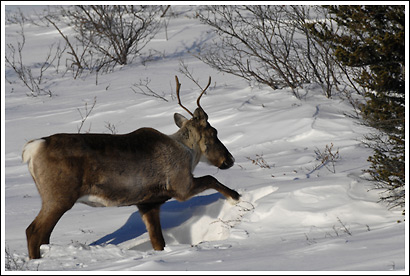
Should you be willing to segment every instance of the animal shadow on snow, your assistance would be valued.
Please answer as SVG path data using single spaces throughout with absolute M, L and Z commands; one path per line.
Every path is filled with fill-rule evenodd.
M 224 197 L 219 193 L 213 193 L 215 194 L 194 197 L 187 201 L 183 202 L 179 202 L 175 200 L 169 201 L 165 203 L 161 206 L 160 218 L 163 231 L 166 229 L 175 227 L 180 225 L 192 217 L 197 207 L 208 205 Z M 109 244 L 118 245 L 124 242 L 134 239 L 147 232 L 145 225 L 142 220 L 139 211 L 134 211 L 124 225 L 112 233 L 105 236 L 90 244 L 91 245 L 105 245 Z M 144 246 L 137 246 L 141 250 L 148 250 L 152 249 L 150 242 L 146 241 Z M 167 240 L 165 233 L 163 237 Z

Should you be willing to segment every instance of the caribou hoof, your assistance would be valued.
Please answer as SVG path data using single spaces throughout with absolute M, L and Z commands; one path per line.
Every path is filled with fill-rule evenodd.
M 235 205 L 240 202 L 240 196 L 241 198 L 240 194 L 235 191 L 233 191 L 234 194 L 230 197 L 227 198 L 227 200 L 231 205 Z

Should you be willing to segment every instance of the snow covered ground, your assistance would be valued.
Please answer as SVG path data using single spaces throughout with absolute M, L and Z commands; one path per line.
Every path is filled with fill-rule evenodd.
M 274 91 L 267 87 L 256 86 L 234 76 L 217 72 L 192 56 L 200 45 L 213 39 L 208 27 L 186 16 L 192 14 L 194 7 L 181 6 L 173 9 L 180 12 L 179 16 L 170 20 L 166 36 L 164 29 L 146 47 L 162 53 L 161 57 L 144 65 L 137 62 L 117 69 L 113 73 L 100 75 L 96 84 L 95 76 L 84 76 L 76 80 L 68 73 L 64 76 L 51 71 L 45 75 L 45 89 L 52 91 L 52 96 L 31 97 L 10 68 L 2 66 L 9 82 L 2 79 L 2 182 L 2 254 L 2 269 L 53 271 L 183 271 L 259 271 L 293 271 L 297 273 L 312 271 L 365 271 L 402 274 L 408 274 L 408 247 L 405 242 L 408 226 L 399 210 L 390 210 L 378 201 L 378 192 L 371 189 L 371 183 L 362 178 L 363 172 L 370 164 L 365 160 L 372 152 L 361 144 L 362 136 L 370 131 L 344 114 L 352 111 L 350 105 L 336 96 L 332 99 L 326 99 L 316 85 L 307 85 L 301 93 L 302 99 L 296 99 L 288 89 Z M 242 201 L 232 206 L 219 193 L 209 190 L 185 202 L 171 200 L 161 207 L 161 221 L 167 246 L 163 252 L 153 251 L 144 225 L 136 207 L 93 208 L 78 203 L 62 217 L 51 236 L 51 244 L 41 246 L 43 259 L 28 261 L 25 230 L 38 213 L 41 201 L 26 164 L 21 162 L 21 149 L 28 140 L 62 132 L 77 132 L 87 108 L 95 104 L 81 131 L 111 133 L 112 125 L 118 133 L 127 133 L 144 126 L 153 127 L 168 135 L 178 131 L 172 119 L 175 112 L 189 116 L 178 104 L 175 98 L 175 75 L 180 76 L 182 102 L 193 111 L 200 89 L 179 71 L 181 59 L 203 86 L 212 76 L 212 84 L 201 102 L 220 138 L 236 159 L 235 166 L 225 171 L 200 163 L 195 172 L 196 176 L 210 174 L 226 185 L 242 194 Z M 24 28 L 26 42 L 23 52 L 24 65 L 33 66 L 44 61 L 49 45 L 61 38 L 55 30 L 37 26 L 26 22 Z M 164 96 L 167 101 L 135 93 L 130 87 L 146 78 L 150 79 L 150 88 Z M 21 40 L 18 24 L 6 24 L 2 32 L 7 44 Z M 321 166 L 316 153 L 325 152 L 326 146 L 336 156 L 334 161 Z M 40 9 L 25 6 L 22 10 L 28 16 Z M 6 12 L 16 11 L 16 7 L 6 7 Z

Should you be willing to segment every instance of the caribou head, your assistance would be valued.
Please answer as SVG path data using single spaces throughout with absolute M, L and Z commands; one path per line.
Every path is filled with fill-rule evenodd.
M 189 119 L 178 113 L 174 113 L 174 119 L 176 124 L 181 130 L 183 137 L 189 137 L 186 144 L 190 147 L 197 147 L 200 153 L 202 162 L 204 161 L 221 169 L 227 169 L 233 166 L 235 160 L 233 157 L 217 136 L 217 130 L 208 123 L 208 116 L 200 105 L 200 99 L 211 83 L 211 77 L 209 77 L 208 83 L 199 96 L 197 100 L 197 104 L 198 106 L 193 114 L 189 109 L 182 105 L 180 98 L 180 84 L 176 75 L 176 92 L 179 105 L 193 117 Z

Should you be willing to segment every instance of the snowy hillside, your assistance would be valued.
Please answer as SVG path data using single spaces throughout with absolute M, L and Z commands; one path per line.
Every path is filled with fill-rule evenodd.
M 2 269 L 76 271 L 113 270 L 118 271 L 359 271 L 408 272 L 405 254 L 405 233 L 408 229 L 400 210 L 390 210 L 378 201 L 378 192 L 371 189 L 371 183 L 363 179 L 363 170 L 369 167 L 367 159 L 372 152 L 361 144 L 361 139 L 369 130 L 344 114 L 352 112 L 350 104 L 336 96 L 332 99 L 326 99 L 316 85 L 307 85 L 301 93 L 302 99 L 296 99 L 288 89 L 274 91 L 268 87 L 254 85 L 234 76 L 217 72 L 193 56 L 199 46 L 213 39 L 208 27 L 191 18 L 195 7 L 180 6 L 173 9 L 180 14 L 170 20 L 167 30 L 162 30 L 145 48 L 157 50 L 159 57 L 143 65 L 137 61 L 107 74 L 82 76 L 75 81 L 70 73 L 64 74 L 48 70 L 44 77 L 44 86 L 53 96 L 32 97 L 11 68 L 2 66 L 8 82 L 2 76 L 2 123 L 4 127 L 2 136 Z M 57 133 L 76 133 L 87 111 L 91 111 L 80 132 L 107 133 L 127 133 L 142 127 L 152 127 L 166 134 L 172 134 L 178 129 L 173 120 L 174 112 L 189 116 L 178 104 L 175 95 L 175 74 L 180 78 L 182 102 L 193 111 L 200 91 L 197 85 L 180 72 L 182 61 L 203 87 L 212 76 L 212 83 L 207 94 L 202 97 L 201 104 L 209 116 L 209 121 L 218 131 L 218 137 L 235 157 L 237 163 L 228 170 L 220 170 L 201 162 L 195 170 L 195 177 L 209 174 L 242 195 L 241 201 L 233 207 L 215 190 L 209 190 L 185 202 L 169 201 L 161 207 L 161 221 L 166 244 L 165 250 L 160 252 L 152 250 L 146 230 L 136 207 L 94 208 L 78 203 L 61 218 L 51 236 L 51 244 L 41 246 L 42 260 L 28 260 L 25 230 L 40 210 L 41 200 L 26 165 L 21 162 L 21 149 L 27 141 Z M 62 38 L 55 29 L 36 26 L 27 21 L 24 25 L 25 45 L 22 54 L 25 65 L 34 66 L 44 61 L 50 45 Z M 21 38 L 19 24 L 5 24 L 3 31 L 6 43 L 16 44 Z M 134 84 L 150 79 L 149 87 L 168 101 L 136 93 Z M 333 162 L 322 164 L 319 155 L 326 152 L 334 154 Z M 21 10 L 29 17 L 41 9 L 27 6 Z M 16 12 L 16 7 L 4 6 L 6 12 Z

